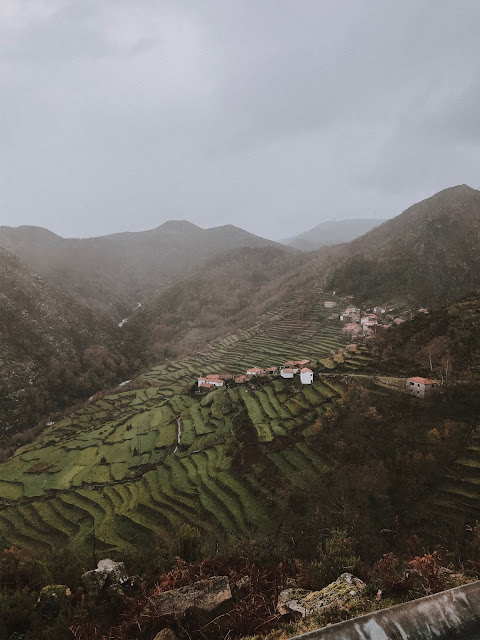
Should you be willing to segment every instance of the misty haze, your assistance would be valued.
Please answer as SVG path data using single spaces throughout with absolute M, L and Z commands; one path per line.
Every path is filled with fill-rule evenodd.
M 0 640 L 343 640 L 479 638 L 480 634 L 480 161 L 480 5 L 473 0 L 405 0 L 260 0 L 187 2 L 115 0 L 1 0 L 0 15 Z

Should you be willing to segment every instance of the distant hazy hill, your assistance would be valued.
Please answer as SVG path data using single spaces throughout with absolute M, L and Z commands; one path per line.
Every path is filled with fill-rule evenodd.
M 52 282 L 82 297 L 86 300 L 100 304 L 116 316 L 125 314 L 142 298 L 187 270 L 215 255 L 241 247 L 255 247 L 276 246 L 274 242 L 258 237 L 232 225 L 227 225 L 209 229 L 203 229 L 186 221 L 169 221 L 152 230 L 142 232 L 122 233 L 93 238 L 77 239 L 64 239 L 45 229 L 29 226 L 13 227 L 0 227 L 0 245 L 18 256 L 33 269 Z
M 480 192 L 465 185 L 448 188 L 411 207 L 395 218 L 386 222 L 342 248 L 334 260 L 330 259 L 325 268 L 328 272 L 327 285 L 338 292 L 352 294 L 363 300 L 391 300 L 399 299 L 421 305 L 435 305 L 445 303 L 473 290 L 480 286 Z
M 349 242 L 371 230 L 373 228 L 381 224 L 384 220 L 372 219 L 346 219 L 348 220 L 330 221 L 323 222 L 310 230 L 292 238 L 284 240 L 284 244 L 288 245 L 300 250 L 309 251 L 317 249 L 324 246 Z
M 125 355 L 129 352 L 123 343 L 123 334 L 107 317 L 85 305 L 62 291 L 48 284 L 11 254 L 0 248 L 0 437 L 15 431 L 34 426 L 37 420 L 49 412 L 68 405 L 111 383 L 117 383 L 125 375 L 132 372 L 133 361 Z

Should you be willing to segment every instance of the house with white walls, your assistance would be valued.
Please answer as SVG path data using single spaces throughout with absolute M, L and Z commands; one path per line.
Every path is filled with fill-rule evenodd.
M 314 374 L 312 370 L 306 367 L 305 367 L 300 370 L 300 379 L 302 384 L 312 384 L 313 382 Z
M 209 375 L 198 378 L 197 383 L 198 386 L 204 388 L 207 386 L 222 387 L 224 386 L 224 382 L 218 374 L 209 374 Z

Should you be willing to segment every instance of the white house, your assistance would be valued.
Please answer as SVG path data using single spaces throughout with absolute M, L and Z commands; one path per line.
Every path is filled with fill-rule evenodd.
M 294 370 L 291 368 L 282 368 L 280 372 L 281 377 L 291 379 L 294 377 Z
M 199 387 L 206 385 L 218 387 L 224 386 L 224 381 L 220 378 L 218 374 L 210 374 L 203 377 L 198 378 L 197 383 Z
M 312 370 L 306 367 L 301 369 L 300 374 L 300 379 L 302 384 L 312 384 L 314 376 L 314 374 Z

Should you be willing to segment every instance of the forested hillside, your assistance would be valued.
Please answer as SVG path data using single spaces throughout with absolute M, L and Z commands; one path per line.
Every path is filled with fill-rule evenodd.
M 16 257 L 1 249 L 0 254 L 0 398 L 0 437 L 4 438 L 15 432 L 34 427 L 37 421 L 52 412 L 68 406 L 113 383 L 117 383 L 139 368 L 139 357 L 126 345 L 121 330 L 106 316 L 49 284 L 22 264 Z
M 402 371 L 411 370 L 416 366 L 425 374 L 443 379 L 469 380 L 480 373 L 480 336 L 479 332 L 480 310 L 480 292 L 475 292 L 461 298 L 448 305 L 436 309 L 427 315 L 419 314 L 411 321 L 404 324 L 394 331 L 389 331 L 377 341 L 376 348 L 379 352 L 383 361 L 393 370 Z
M 302 288 L 294 286 L 297 282 L 294 275 L 300 271 L 306 259 L 300 254 L 286 252 L 280 247 L 242 248 L 211 258 L 193 273 L 177 281 L 149 299 L 128 323 L 128 327 L 143 335 L 152 357 L 178 357 L 189 353 L 241 327 L 250 327 L 266 309 L 274 309 L 295 299 L 298 306 L 302 297 Z M 313 296 L 306 296 L 313 302 Z
M 395 218 L 388 221 L 346 246 L 336 262 L 329 265 L 328 286 L 340 292 L 354 295 L 360 300 L 406 301 L 418 306 L 429 306 L 443 304 L 475 289 L 480 285 L 480 192 L 464 185 L 447 189 L 411 207 Z

